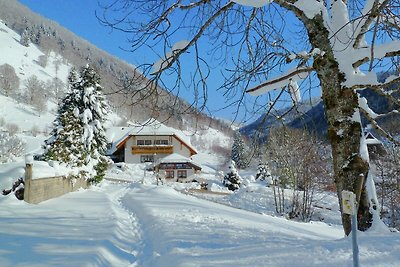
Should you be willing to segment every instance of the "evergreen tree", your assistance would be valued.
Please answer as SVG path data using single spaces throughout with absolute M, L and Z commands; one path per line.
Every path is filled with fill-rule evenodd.
M 265 181 L 269 183 L 272 183 L 272 177 L 268 166 L 266 163 L 260 162 L 258 165 L 257 172 L 255 178 L 256 180 Z
M 228 168 L 229 169 L 227 174 L 224 176 L 224 180 L 223 183 L 229 190 L 234 191 L 240 188 L 241 180 L 242 180 L 237 171 L 235 166 L 235 162 L 233 161 L 231 161 L 231 163 Z
M 83 128 L 83 132 L 82 141 L 84 149 L 84 157 L 86 161 L 86 164 L 92 163 L 95 167 L 96 173 L 95 179 L 97 182 L 101 180 L 107 167 L 108 159 L 104 156 L 107 149 L 107 142 L 104 125 L 108 111 L 108 105 L 102 91 L 103 90 L 100 84 L 100 78 L 94 69 L 87 65 L 81 72 L 81 80 L 78 87 L 80 93 L 79 98 L 80 104 L 79 115 Z
M 28 28 L 27 28 L 22 32 L 20 40 L 21 45 L 28 47 L 29 47 L 29 45 L 31 41 L 30 38 L 31 40 L 31 34 Z
M 47 150 L 44 156 L 47 159 L 56 160 L 67 163 L 72 166 L 78 167 L 83 165 L 88 166 L 92 166 L 97 173 L 92 179 L 97 182 L 101 180 L 108 164 L 108 160 L 105 156 L 105 152 L 107 147 L 104 125 L 108 111 L 108 106 L 99 83 L 100 79 L 94 69 L 87 65 L 80 73 L 79 77 L 75 70 L 71 71 L 68 78 L 69 86 L 69 91 L 59 106 L 58 115 L 54 123 L 54 128 L 51 136 L 46 142 L 47 146 Z
M 75 98 L 78 90 L 71 90 L 59 104 L 57 116 L 53 123 L 54 127 L 51 133 L 51 137 L 46 140 L 47 149 L 44 155 L 44 160 L 54 160 L 66 163 L 74 167 L 78 167 L 83 165 L 83 159 L 81 154 L 83 150 L 83 146 L 81 141 L 82 131 L 82 127 L 77 110 L 78 103 Z
M 246 154 L 246 149 L 244 141 L 240 132 L 236 131 L 234 135 L 234 140 L 232 146 L 231 158 L 236 164 L 236 165 L 239 169 L 243 169 L 247 167 L 248 165 L 248 160 Z

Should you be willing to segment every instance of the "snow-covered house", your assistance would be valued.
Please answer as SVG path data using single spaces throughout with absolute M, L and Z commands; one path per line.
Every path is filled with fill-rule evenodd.
M 193 155 L 197 154 L 197 152 L 191 145 L 182 132 L 173 128 L 167 126 L 153 119 L 151 119 L 143 123 L 126 127 L 115 127 L 108 130 L 108 137 L 111 144 L 108 153 L 111 158 L 116 162 L 135 163 L 143 163 L 150 162 L 154 163 L 165 157 L 175 153 L 184 157 L 189 158 Z
M 365 137 L 368 150 L 370 158 L 373 160 L 377 159 L 380 156 L 385 154 L 386 152 L 383 143 L 370 132 L 366 131 L 365 132 Z
M 195 174 L 201 172 L 201 166 L 190 159 L 179 154 L 175 153 L 164 158 L 160 159 L 154 167 L 155 171 L 160 174 L 163 173 L 165 179 L 173 179 L 177 181 L 182 181 L 191 180 L 195 179 Z

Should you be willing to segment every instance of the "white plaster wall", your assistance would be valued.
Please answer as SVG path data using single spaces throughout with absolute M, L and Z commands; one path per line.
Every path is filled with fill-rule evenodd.
M 140 160 L 140 155 L 135 155 L 131 153 L 132 147 L 132 146 L 136 146 L 136 139 L 132 137 L 130 138 L 129 138 L 125 145 L 125 163 L 141 163 Z M 174 137 L 172 137 L 173 153 L 177 153 L 181 155 L 189 158 L 191 155 L 190 151 L 185 145 L 181 145 L 181 142 Z M 155 162 L 169 155 L 170 154 L 156 154 L 155 157 Z M 139 136 L 141 137 L 137 137 L 137 139 L 150 139 L 154 140 L 154 137 L 150 137 L 146 138 L 147 137 Z M 155 138 L 160 140 L 165 139 L 169 139 L 169 137 L 164 137 L 163 136 Z
M 125 163 L 140 163 L 140 155 L 136 155 L 132 154 L 132 146 L 137 144 L 135 138 L 131 138 L 133 137 L 129 138 L 125 145 Z
M 190 158 L 191 154 L 190 155 L 190 150 L 184 145 L 182 143 L 182 146 L 180 141 L 178 141 L 174 136 L 172 139 L 173 151 L 175 153 L 177 153 L 185 157 Z

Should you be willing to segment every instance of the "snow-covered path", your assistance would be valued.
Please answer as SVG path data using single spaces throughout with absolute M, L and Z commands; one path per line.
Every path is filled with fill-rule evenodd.
M 89 190 L 70 193 L 59 198 L 43 202 L 38 205 L 33 205 L 15 200 L 14 195 L 0 200 L 0 267 L 12 266 L 129 266 L 136 261 L 136 247 L 140 243 L 140 235 L 135 224 L 135 219 L 127 211 L 122 209 L 118 199 L 125 194 L 127 189 L 119 185 L 108 184 L 102 187 L 93 187 Z
M 138 216 L 146 243 L 143 251 L 138 257 L 139 266 L 314 266 L 322 265 L 333 251 L 328 248 L 338 241 L 332 241 L 343 237 L 343 232 L 341 228 L 336 228 L 317 223 L 313 225 L 286 221 L 282 219 L 253 213 L 198 199 L 184 195 L 170 188 L 142 186 L 136 184 L 134 189 L 128 192 L 122 199 L 122 203 Z M 324 266 L 339 266 L 337 261 Z
M 332 226 L 322 223 L 298 223 L 275 217 L 245 211 L 182 194 L 169 187 L 137 184 L 119 184 L 106 181 L 89 189 L 68 194 L 61 197 L 33 205 L 18 201 L 12 195 L 0 198 L 0 267 L 43 266 L 152 266 L 280 266 L 352 266 L 351 243 L 350 238 L 343 238 L 343 232 L 340 226 Z M 359 234 L 361 266 L 400 266 L 400 233 L 374 232 Z

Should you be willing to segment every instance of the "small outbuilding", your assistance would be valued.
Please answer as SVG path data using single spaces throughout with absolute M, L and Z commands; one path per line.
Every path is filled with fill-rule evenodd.
M 371 160 L 375 160 L 386 153 L 383 143 L 370 132 L 365 132 L 365 137 L 369 155 Z
M 163 173 L 164 178 L 182 182 L 195 180 L 196 176 L 201 170 L 200 165 L 192 161 L 191 159 L 176 153 L 174 153 L 159 160 L 154 167 L 155 173 Z

